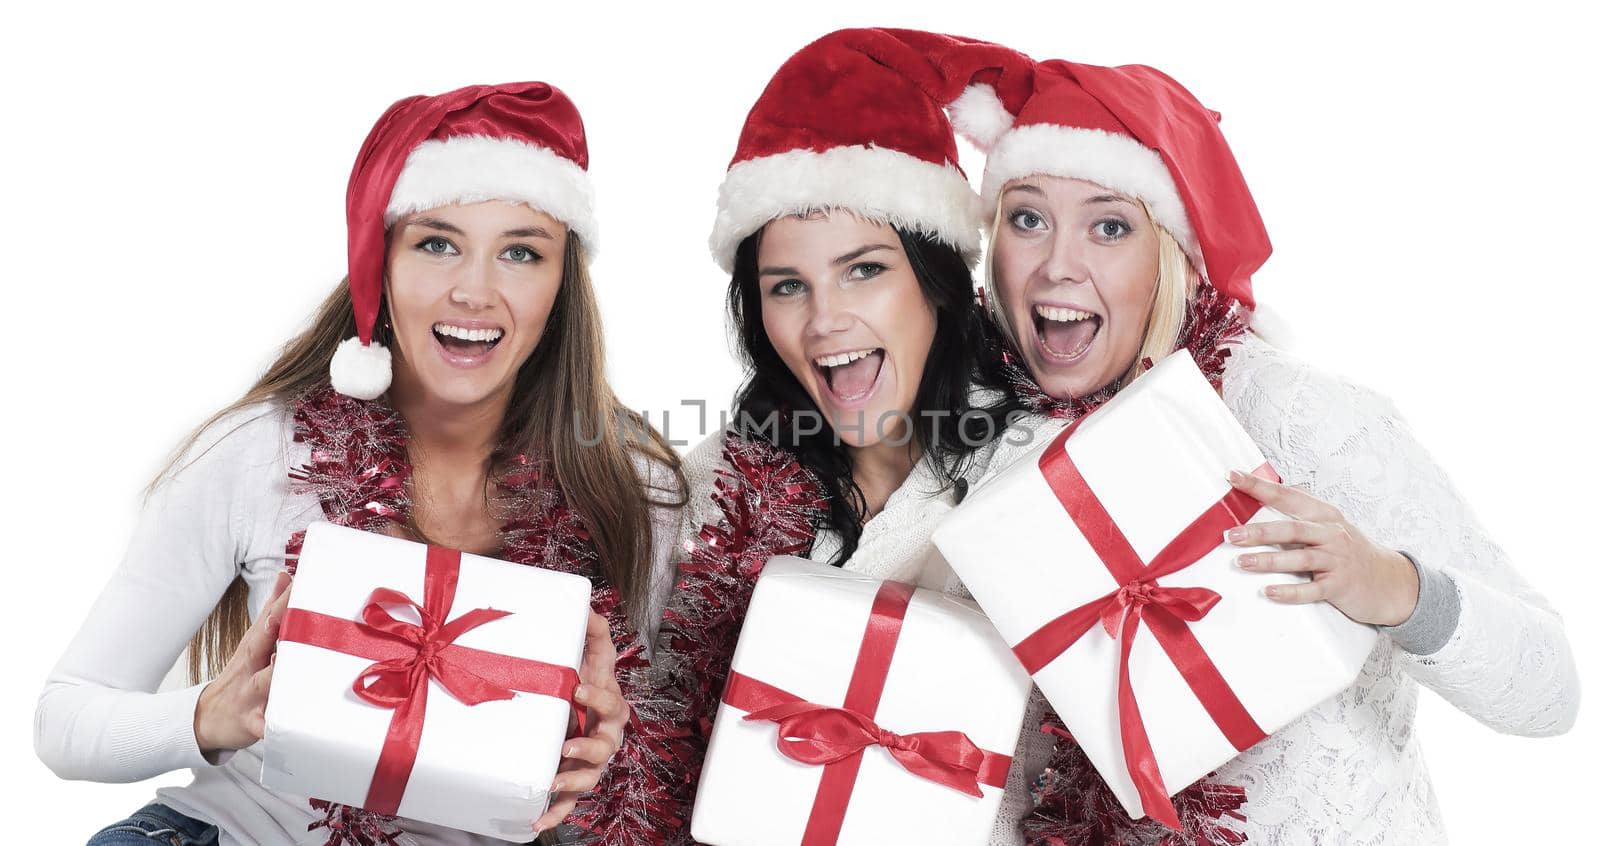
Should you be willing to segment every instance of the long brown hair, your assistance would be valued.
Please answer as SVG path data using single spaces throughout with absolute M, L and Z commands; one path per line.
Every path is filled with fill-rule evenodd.
M 568 231 L 560 286 L 541 340 L 517 374 L 490 466 L 520 452 L 547 459 L 568 502 L 581 516 L 599 556 L 603 577 L 620 592 L 633 616 L 643 607 L 652 556 L 651 505 L 681 506 L 687 497 L 679 457 L 666 441 L 646 420 L 620 404 L 605 378 L 603 331 L 579 236 Z M 234 411 L 262 402 L 289 404 L 306 392 L 327 384 L 329 363 L 339 342 L 357 334 L 347 278 L 319 306 L 309 326 L 285 345 L 277 359 L 245 394 L 192 432 L 152 488 L 176 470 L 180 457 L 190 452 L 203 432 Z M 190 642 L 188 668 L 195 681 L 218 674 L 249 626 L 246 586 L 237 578 Z M 670 487 L 662 488 L 639 478 L 632 459 L 635 452 L 668 473 Z M 385 302 L 380 305 L 376 332 L 379 343 L 393 344 Z

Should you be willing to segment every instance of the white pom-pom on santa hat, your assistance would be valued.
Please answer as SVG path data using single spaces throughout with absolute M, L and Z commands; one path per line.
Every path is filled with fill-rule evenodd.
M 1016 118 L 1005 107 L 993 87 L 985 83 L 976 83 L 967 87 L 949 106 L 947 110 L 953 128 L 981 151 L 988 152 L 1013 125 Z
M 330 363 L 330 378 L 332 386 L 339 393 L 356 399 L 369 400 L 378 398 L 390 387 L 392 376 L 391 352 L 376 341 L 364 345 L 359 337 L 350 337 L 339 344 Z

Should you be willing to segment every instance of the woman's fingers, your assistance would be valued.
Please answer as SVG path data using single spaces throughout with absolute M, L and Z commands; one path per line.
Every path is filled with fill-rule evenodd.
M 274 612 L 265 611 L 247 631 L 237 650 L 236 657 L 243 660 L 245 673 L 253 673 L 266 666 L 275 652 L 279 621 Z
M 1341 516 L 1336 508 L 1301 490 L 1248 473 L 1232 470 L 1229 475 L 1229 483 L 1255 498 L 1267 506 L 1295 518 L 1311 521 L 1337 521 Z
M 1264 589 L 1264 593 L 1269 599 L 1286 604 L 1308 604 L 1326 599 L 1324 583 L 1316 581 L 1302 583 L 1269 585 Z
M 584 738 L 576 738 L 567 742 L 562 753 L 564 758 L 582 762 L 585 764 L 601 766 L 606 764 L 617 749 L 616 744 L 607 739 L 588 737 Z
M 620 690 L 613 685 L 581 683 L 574 691 L 574 698 L 578 703 L 587 707 L 597 715 L 602 722 L 622 723 L 627 721 L 628 707 L 620 694 Z
M 614 677 L 617 652 L 611 637 L 610 627 L 605 618 L 591 611 L 587 625 L 583 664 L 591 681 Z
M 275 592 L 268 604 L 268 607 L 281 612 L 283 610 L 287 608 L 291 593 L 291 582 L 286 574 L 280 574 L 278 578 L 283 587 L 281 590 L 277 590 L 275 585 Z
M 265 702 L 270 689 L 275 667 L 275 657 L 270 659 L 265 667 L 252 675 L 249 681 L 251 696 L 261 702 Z
M 1243 524 L 1227 531 L 1226 540 L 1235 546 L 1281 545 L 1289 544 L 1322 545 L 1338 539 L 1343 532 L 1337 525 L 1299 520 L 1287 520 Z
M 553 795 L 551 805 L 541 817 L 535 821 L 533 829 L 535 834 L 541 833 L 558 825 L 569 815 L 576 805 L 577 793 L 557 793 Z
M 623 733 L 629 718 L 630 710 L 619 694 L 601 689 L 590 691 L 597 700 L 597 705 L 591 705 L 592 718 L 587 737 L 608 744 L 613 752 L 621 746 Z
M 274 588 L 274 595 L 250 626 L 236 651 L 236 658 L 244 661 L 246 671 L 253 673 L 265 667 L 275 653 L 282 621 L 287 610 L 289 577 L 286 573 L 279 573 Z
M 553 782 L 552 790 L 559 794 L 579 794 L 595 788 L 604 772 L 603 766 L 579 761 L 575 759 L 566 759 Z
M 288 571 L 280 571 L 275 578 L 274 586 L 268 601 L 270 604 L 286 593 L 291 580 Z
M 1286 551 L 1242 554 L 1238 557 L 1237 562 L 1241 569 L 1253 572 L 1272 572 L 1311 573 L 1329 569 L 1334 563 L 1334 559 L 1319 549 L 1313 547 Z
M 286 574 L 279 574 L 279 583 L 283 585 L 283 589 L 276 592 L 263 609 L 259 619 L 265 619 L 270 616 L 274 623 L 280 623 L 287 611 L 290 597 L 289 582 Z M 271 631 L 275 640 L 277 634 L 277 630 L 275 625 Z

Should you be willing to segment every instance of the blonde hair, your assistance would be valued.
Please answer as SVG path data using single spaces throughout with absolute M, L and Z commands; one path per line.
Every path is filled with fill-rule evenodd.
M 1137 201 L 1154 228 L 1158 239 L 1158 252 L 1155 289 L 1143 339 L 1131 365 L 1113 384 L 1120 390 L 1148 369 L 1146 362 L 1153 365 L 1172 353 L 1180 342 L 1189 303 L 1199 288 L 1201 279 L 1182 247 L 1167 229 L 1156 223 L 1147 204 Z M 1007 315 L 995 277 L 995 242 L 1003 221 L 1001 208 L 997 206 L 990 228 L 985 265 L 986 306 L 1012 348 L 1019 348 L 1016 332 Z
M 558 486 L 583 522 L 599 557 L 601 574 L 620 593 L 631 616 L 641 610 L 647 592 L 654 549 L 650 518 L 651 506 L 681 506 L 687 497 L 678 454 L 646 419 L 621 404 L 605 379 L 603 332 L 583 247 L 577 234 L 568 232 L 561 284 L 541 340 L 515 377 L 512 396 L 502 422 L 492 465 L 520 452 L 549 459 Z M 205 430 L 235 411 L 260 402 L 291 403 L 307 391 L 327 384 L 329 362 L 338 343 L 356 333 L 347 278 L 320 305 L 309 326 L 287 343 L 276 360 L 245 394 L 192 432 L 150 489 L 168 479 Z M 247 589 L 242 579 L 234 580 L 190 643 L 188 670 L 194 682 L 219 674 L 248 628 Z M 637 477 L 635 456 L 655 465 L 666 479 L 665 489 Z M 393 344 L 385 298 L 380 304 L 376 334 L 378 341 Z M 599 442 L 581 441 L 574 421 L 600 429 Z

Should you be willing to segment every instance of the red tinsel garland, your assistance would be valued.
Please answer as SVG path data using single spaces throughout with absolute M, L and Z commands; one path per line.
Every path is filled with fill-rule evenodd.
M 1244 833 L 1227 825 L 1246 818 L 1237 810 L 1247 801 L 1244 788 L 1202 780 L 1172 797 L 1182 827 L 1176 832 L 1151 819 L 1132 820 L 1098 772 L 1052 711 L 1047 710 L 1042 730 L 1059 738 L 1036 790 L 1037 806 L 1022 824 L 1025 842 L 1031 846 L 1201 846 L 1205 844 L 1239 845 L 1248 839 Z
M 621 595 L 604 577 L 588 531 L 553 479 L 547 478 L 541 463 L 520 454 L 500 479 L 492 510 L 508 516 L 501 528 L 503 560 L 586 576 L 594 584 L 590 607 L 608 621 L 618 653 L 617 673 L 624 697 L 633 707 L 629 729 L 598 787 L 582 796 L 567 822 L 601 843 L 631 846 L 661 843 L 644 820 L 668 807 L 650 794 L 668 795 L 659 777 L 668 770 L 658 756 L 678 753 L 662 748 L 656 738 L 673 733 L 673 723 L 663 715 L 639 704 L 650 700 L 648 688 L 640 689 L 643 647 L 626 619 Z M 294 405 L 294 439 L 311 447 L 310 463 L 290 473 L 294 492 L 316 495 L 329 522 L 370 531 L 380 531 L 384 522 L 406 523 L 411 505 L 405 486 L 412 470 L 406 452 L 409 434 L 402 418 L 380 403 L 354 400 L 323 386 L 300 398 Z M 311 799 L 311 807 L 324 815 L 307 830 L 328 829 L 326 846 L 394 846 L 400 833 L 392 817 L 345 805 Z M 287 544 L 289 570 L 293 572 L 305 535 L 298 531 Z
M 689 843 L 688 818 L 711 729 L 756 579 L 769 557 L 805 553 L 810 549 L 825 505 L 819 482 L 791 454 L 759 441 L 748 441 L 728 432 L 711 497 L 718 510 L 719 518 L 702 526 L 679 570 L 679 580 L 666 610 L 658 639 L 656 667 L 650 672 L 663 700 L 679 713 L 675 737 L 682 754 L 668 760 L 673 765 L 664 783 L 673 798 L 650 823 L 666 843 Z

